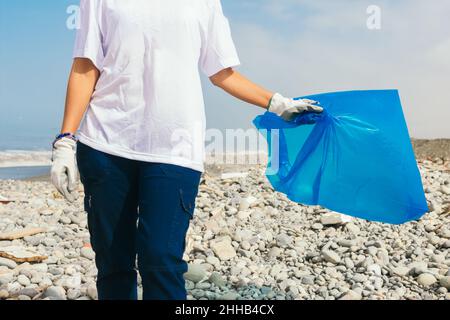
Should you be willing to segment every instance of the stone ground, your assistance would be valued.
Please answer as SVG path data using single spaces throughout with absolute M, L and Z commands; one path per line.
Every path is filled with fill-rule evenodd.
M 246 167 L 247 176 L 222 179 L 220 173 L 224 168 L 210 168 L 203 177 L 195 213 L 188 234 L 185 258 L 189 263 L 189 270 L 185 275 L 189 299 L 284 299 L 450 299 L 450 176 L 449 161 L 437 158 L 419 162 L 430 211 L 422 219 L 402 225 L 389 225 L 352 218 L 331 212 L 320 207 L 308 207 L 291 202 L 284 195 L 274 192 L 266 180 L 263 166 Z M 0 240 L 0 253 L 13 247 L 31 249 L 35 254 L 49 257 L 41 262 L 27 262 L 19 263 L 7 258 L 0 258 L 0 299 L 96 299 L 94 254 L 89 245 L 86 216 L 82 202 L 82 184 L 79 185 L 80 198 L 73 205 L 65 202 L 46 179 L 28 181 L 0 180 L 0 195 L 14 202 L 0 202 L 0 237 L 6 233 L 36 227 L 45 228 L 47 231 L 13 240 Z

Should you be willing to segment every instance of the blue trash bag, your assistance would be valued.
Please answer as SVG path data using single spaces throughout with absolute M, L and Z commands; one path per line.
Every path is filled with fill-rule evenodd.
M 266 176 L 276 191 L 286 194 L 290 200 L 307 205 L 319 205 L 337 212 L 368 220 L 394 224 L 399 224 L 418 219 L 428 211 L 427 202 L 397 90 L 371 90 L 328 93 L 302 97 L 318 101 L 324 109 L 322 114 L 308 113 L 298 116 L 295 120 L 288 122 L 271 112 L 267 112 L 255 118 L 253 123 L 267 141 L 269 155 Z

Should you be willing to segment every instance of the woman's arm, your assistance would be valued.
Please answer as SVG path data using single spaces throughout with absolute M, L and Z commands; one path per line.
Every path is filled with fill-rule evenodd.
M 302 99 L 296 100 L 284 97 L 278 93 L 274 93 L 265 89 L 249 80 L 236 71 L 231 68 L 227 68 L 210 77 L 211 82 L 215 85 L 221 88 L 228 93 L 239 99 L 249 103 L 263 108 L 278 115 L 287 121 L 291 121 L 304 112 L 322 113 L 323 109 L 317 105 L 318 102 L 306 99 Z
M 233 96 L 248 103 L 267 109 L 270 101 L 274 94 L 275 93 L 271 92 L 252 82 L 236 71 L 231 68 L 227 68 L 210 77 L 211 82 Z
M 69 132 L 74 134 L 78 129 L 82 118 L 86 110 L 94 90 L 99 77 L 99 71 L 89 59 L 83 58 L 75 58 L 73 62 L 69 78 L 67 89 L 63 123 L 61 129 L 61 133 Z
M 83 58 L 75 58 L 72 65 L 67 88 L 64 117 L 62 126 L 61 133 L 70 133 L 75 134 L 89 103 L 99 76 L 99 71 L 89 59 Z M 64 137 L 56 139 L 52 144 L 52 156 L 51 181 L 56 188 L 68 201 L 73 202 L 76 198 L 76 189 L 77 173 L 75 157 L 76 147 L 76 142 L 71 138 Z

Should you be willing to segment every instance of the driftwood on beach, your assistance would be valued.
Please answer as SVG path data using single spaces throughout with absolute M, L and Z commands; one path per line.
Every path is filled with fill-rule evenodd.
M 31 250 L 20 247 L 14 246 L 10 246 L 8 247 L 4 247 L 0 248 L 0 257 L 6 258 L 15 261 L 16 263 L 33 262 L 41 262 L 47 259 L 49 257 L 41 255 Z
M 24 238 L 24 237 L 29 236 L 35 235 L 37 234 L 46 232 L 48 230 L 45 228 L 26 228 L 26 229 L 8 232 L 2 233 L 0 233 L 0 240 L 12 240 Z

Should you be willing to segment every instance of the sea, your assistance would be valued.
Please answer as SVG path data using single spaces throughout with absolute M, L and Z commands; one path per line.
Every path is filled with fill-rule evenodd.
M 47 133 L 30 132 L 29 130 L 23 130 L 12 134 L 11 131 L 7 132 L 0 130 L 2 133 L 0 140 L 0 180 L 4 180 L 8 179 L 19 180 L 32 178 L 45 175 L 49 175 L 51 164 L 51 146 L 54 136 L 50 130 L 45 130 Z

